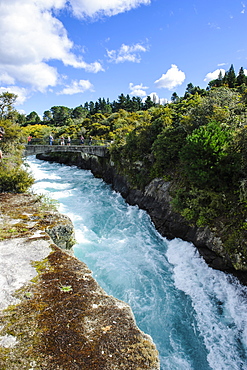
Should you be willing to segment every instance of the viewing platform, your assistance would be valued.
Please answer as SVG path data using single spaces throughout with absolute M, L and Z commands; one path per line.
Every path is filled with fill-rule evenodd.
M 25 151 L 24 152 L 24 156 L 35 155 L 44 153 L 57 152 L 80 152 L 85 153 L 99 157 L 106 157 L 109 155 L 109 151 L 107 146 L 99 145 L 26 145 Z

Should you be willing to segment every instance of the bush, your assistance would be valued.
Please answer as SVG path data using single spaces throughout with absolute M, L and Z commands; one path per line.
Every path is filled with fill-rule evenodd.
M 166 172 L 174 169 L 179 161 L 179 153 L 181 149 L 186 143 L 186 133 L 182 125 L 177 127 L 170 127 L 163 131 L 157 138 L 154 142 L 152 148 L 152 152 L 154 156 L 155 162 L 152 171 L 153 175 L 158 177 L 163 176 Z
M 3 120 L 0 122 L 0 126 L 3 126 L 5 130 L 5 134 L 3 139 L 1 143 L 1 148 L 3 152 L 3 157 L 0 163 L 0 192 L 8 192 L 19 193 L 27 191 L 34 182 L 33 177 L 22 167 L 23 161 L 22 156 L 24 147 L 23 142 L 22 130 L 20 128 L 17 124 L 13 123 L 9 120 Z
M 30 174 L 25 170 L 19 167 L 10 169 L 8 169 L 4 166 L 0 166 L 0 192 L 6 192 L 19 193 L 26 192 L 29 188 L 34 182 L 34 180 Z
M 207 125 L 194 130 L 191 135 L 188 135 L 186 144 L 182 149 L 180 153 L 180 157 L 184 173 L 184 177 L 188 179 L 194 186 L 216 190 L 224 190 L 234 186 L 239 174 L 239 154 L 231 151 L 231 142 L 233 138 L 232 132 L 229 127 L 216 122 L 212 122 Z

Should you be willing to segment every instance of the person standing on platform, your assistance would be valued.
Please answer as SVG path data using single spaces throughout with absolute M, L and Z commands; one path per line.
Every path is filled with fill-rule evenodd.
M 49 145 L 53 145 L 53 137 L 50 133 L 49 140 Z
M 0 139 L 1 141 L 5 133 L 5 131 L 3 127 L 0 127 Z M 3 155 L 1 149 L 0 151 L 0 158 L 1 160 Z

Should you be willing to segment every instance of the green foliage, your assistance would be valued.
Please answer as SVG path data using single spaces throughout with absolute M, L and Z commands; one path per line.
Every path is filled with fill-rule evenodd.
M 14 123 L 9 120 L 0 120 L 0 126 L 3 126 L 5 130 L 5 134 L 3 139 L 1 142 L 1 148 L 3 152 L 3 157 L 0 162 L 0 192 L 11 192 L 18 193 L 27 191 L 29 187 L 33 184 L 34 180 L 32 176 L 27 172 L 23 166 L 22 155 L 24 147 L 23 144 L 23 133 L 21 129 L 18 124 Z
M 210 225 L 219 217 L 223 215 L 228 213 L 232 206 L 232 202 L 228 199 L 226 197 L 224 193 L 219 193 L 214 191 L 203 189 L 199 189 L 193 186 L 191 187 L 179 187 L 174 194 L 174 197 L 172 201 L 172 204 L 175 210 L 179 212 L 182 216 L 193 224 L 200 226 Z
M 158 177 L 171 181 L 172 187 L 173 208 L 192 224 L 200 226 L 208 225 L 217 229 L 216 225 L 224 225 L 223 238 L 230 256 L 236 252 L 235 244 L 246 237 L 247 197 L 247 80 L 242 67 L 237 77 L 232 66 L 224 76 L 221 72 L 217 79 L 209 83 L 207 90 L 188 84 L 183 98 L 173 93 L 171 103 L 162 106 L 148 97 L 144 103 L 140 98 L 122 94 L 113 102 L 100 98 L 95 102 L 90 102 L 73 109 L 59 106 L 44 112 L 43 121 L 39 126 L 35 122 L 35 111 L 26 117 L 32 122 L 21 133 L 19 127 L 13 124 L 17 120 L 14 111 L 7 112 L 12 121 L 4 125 L 6 130 L 6 140 L 0 145 L 9 157 L 9 164 L 5 155 L 2 161 L 7 170 L 1 175 L 1 181 L 5 181 L 4 188 L 13 191 L 21 191 L 20 181 L 28 186 L 31 179 L 15 175 L 20 169 L 21 161 L 18 155 L 21 147 L 23 132 L 25 139 L 29 135 L 47 140 L 49 133 L 53 134 L 56 144 L 61 136 L 78 139 L 82 133 L 87 138 L 90 134 L 95 139 L 111 140 L 110 148 L 110 156 L 118 173 L 124 175 L 133 188 L 143 189 L 153 178 Z M 19 120 L 25 125 L 23 117 L 19 116 Z
M 186 140 L 187 133 L 181 125 L 177 127 L 169 127 L 165 129 L 162 133 L 158 135 L 152 146 L 152 151 L 155 161 L 152 169 L 152 173 L 154 177 L 159 177 L 163 176 L 168 172 L 172 171 L 175 169 L 179 159 L 179 153 L 181 149 L 185 144 Z
M 35 143 L 35 139 L 44 139 L 44 138 L 49 136 L 51 129 L 48 125 L 35 124 L 33 125 L 29 125 L 25 127 L 22 128 L 22 132 L 24 137 L 26 138 L 30 135 L 34 138 L 33 143 Z M 40 140 L 39 143 L 41 143 Z M 45 139 L 44 142 L 45 144 Z
M 6 91 L 0 94 L 0 119 L 8 118 L 9 114 L 13 111 L 13 106 L 17 98 L 17 95 Z
M 32 176 L 24 169 L 18 166 L 19 167 L 13 167 L 0 164 L 0 192 L 4 192 L 19 193 L 26 192 L 34 182 L 34 180 Z
M 207 124 L 212 121 L 227 123 L 232 126 L 236 126 L 239 121 L 238 116 L 241 112 L 241 107 L 243 111 L 245 110 L 244 106 L 240 104 L 241 100 L 239 93 L 231 89 L 224 87 L 219 87 L 219 88 L 210 90 L 205 96 L 201 97 L 197 95 L 193 96 L 193 98 L 188 99 L 179 104 L 179 112 L 181 112 L 181 107 L 183 110 L 183 115 L 179 122 L 181 124 L 185 126 L 188 132 L 192 132 L 194 129 Z
M 228 127 L 217 122 L 210 122 L 207 126 L 203 126 L 193 131 L 193 133 L 187 137 L 187 142 L 180 152 L 180 156 L 183 168 L 184 175 L 191 183 L 200 188 L 209 188 L 217 190 L 224 189 L 233 186 L 239 169 L 238 162 L 239 159 L 237 154 L 229 152 L 230 145 L 232 138 L 232 132 Z

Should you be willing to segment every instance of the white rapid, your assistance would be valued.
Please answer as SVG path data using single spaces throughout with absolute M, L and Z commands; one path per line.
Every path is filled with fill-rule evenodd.
M 75 255 L 89 266 L 99 284 L 110 294 L 129 303 L 134 313 L 138 326 L 145 332 L 151 335 L 159 351 L 162 370 L 209 370 L 247 370 L 247 287 L 243 287 L 233 277 L 209 268 L 200 256 L 193 245 L 177 239 L 170 241 L 160 236 L 152 224 L 148 215 L 137 207 L 127 205 L 123 198 L 100 179 L 94 178 L 91 172 L 54 163 L 43 162 L 29 156 L 28 163 L 36 181 L 33 187 L 34 192 L 45 195 L 59 202 L 59 212 L 69 215 L 75 226 L 77 243 L 74 248 Z

